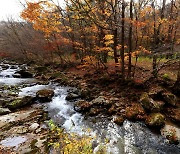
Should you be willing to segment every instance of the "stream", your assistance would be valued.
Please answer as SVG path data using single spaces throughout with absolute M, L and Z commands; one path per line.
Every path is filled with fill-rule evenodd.
M 107 117 L 101 115 L 97 117 L 87 117 L 75 111 L 73 107 L 74 102 L 68 101 L 65 99 L 69 91 L 74 88 L 68 87 L 64 87 L 54 83 L 50 83 L 49 85 L 42 85 L 36 84 L 36 80 L 31 78 L 27 79 L 18 78 L 14 78 L 13 75 L 16 71 L 21 69 L 22 66 L 5 64 L 1 62 L 0 67 L 0 85 L 17 85 L 21 87 L 19 94 L 19 96 L 35 96 L 37 91 L 45 88 L 54 89 L 55 94 L 51 102 L 43 104 L 44 106 L 44 110 L 48 111 L 49 117 L 59 126 L 65 128 L 66 131 L 75 133 L 81 136 L 84 135 L 90 136 L 94 138 L 93 142 L 94 152 L 95 153 L 104 145 L 107 149 L 107 153 L 110 154 L 157 154 L 180 154 L 180 145 L 169 144 L 167 138 L 166 140 L 162 135 L 153 133 L 144 123 L 138 122 L 133 122 L 125 120 L 122 126 L 117 125 L 111 121 L 109 121 Z M 3 66 L 7 66 L 4 69 Z M 22 67 L 26 67 L 25 65 Z M 18 140 L 18 138 L 15 139 Z

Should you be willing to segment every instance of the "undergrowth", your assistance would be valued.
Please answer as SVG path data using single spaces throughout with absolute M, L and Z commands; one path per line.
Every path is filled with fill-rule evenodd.
M 70 134 L 70 133 L 65 132 L 63 128 L 58 128 L 60 127 L 56 126 L 52 120 L 49 121 L 49 126 L 52 134 L 55 134 L 55 140 L 51 140 L 48 144 L 49 146 L 53 146 L 55 150 L 59 152 L 59 153 L 68 154 L 91 154 L 93 153 L 92 142 L 92 138 L 84 135 L 85 136 L 80 137 L 77 135 L 73 133 Z

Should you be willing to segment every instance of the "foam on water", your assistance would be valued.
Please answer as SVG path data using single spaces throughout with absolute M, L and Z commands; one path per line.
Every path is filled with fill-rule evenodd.
M 31 96 L 35 96 L 37 91 L 41 90 L 48 87 L 48 85 L 36 85 L 28 87 L 27 87 L 20 89 L 22 91 L 19 92 L 19 96 L 27 96 L 27 95 Z

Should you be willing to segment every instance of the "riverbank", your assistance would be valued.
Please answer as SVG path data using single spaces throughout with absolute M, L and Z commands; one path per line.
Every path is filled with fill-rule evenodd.
M 167 109 L 171 108 L 178 110 L 176 102 L 168 105 L 166 104 L 159 103 L 159 106 L 143 106 L 144 100 L 156 101 L 156 95 L 162 96 L 168 91 L 172 92 L 168 88 L 171 83 L 172 82 L 162 81 L 157 85 L 157 81 L 154 80 L 153 87 L 148 86 L 148 82 L 135 82 L 130 80 L 123 82 L 120 80 L 120 76 L 115 76 L 112 74 L 106 75 L 102 75 L 102 73 L 97 73 L 84 70 L 84 73 L 75 68 L 61 69 L 58 67 L 54 68 L 46 66 L 32 66 L 24 68 L 26 72 L 33 74 L 36 80 L 28 79 L 25 83 L 25 79 L 19 78 L 14 78 L 17 85 L 8 85 L 7 80 L 11 80 L 10 76 L 4 76 L 0 82 L 4 81 L 5 85 L 1 85 L 1 94 L 4 98 L 4 100 L 11 99 L 13 100 L 20 96 L 22 97 L 28 95 L 35 98 L 41 94 L 37 95 L 38 91 L 42 89 L 51 89 L 55 92 L 53 97 L 51 93 L 52 100 L 47 100 L 51 103 L 38 103 L 36 99 L 35 103 L 25 104 L 17 108 L 9 113 L 8 112 L 1 116 L 0 124 L 3 124 L 3 130 L 0 136 L 1 145 L 14 142 L 15 141 L 20 142 L 17 149 L 15 144 L 5 149 L 3 145 L 2 151 L 13 150 L 21 152 L 22 147 L 26 151 L 31 150 L 40 151 L 44 154 L 48 147 L 49 143 L 58 143 L 58 131 L 51 131 L 49 124 L 49 118 L 53 119 L 54 122 L 68 132 L 73 132 L 80 135 L 90 129 L 91 129 L 90 134 L 99 134 L 92 149 L 97 149 L 98 145 L 105 139 L 109 140 L 104 147 L 105 150 L 108 146 L 111 152 L 118 153 L 117 151 L 131 152 L 140 151 L 148 152 L 150 147 L 157 152 L 156 144 L 161 143 L 160 153 L 164 150 L 174 151 L 178 153 L 179 145 L 174 147 L 164 142 L 165 136 L 171 143 L 178 144 L 179 127 L 172 122 L 179 120 L 174 114 L 165 114 Z M 5 73 L 2 75 L 12 75 L 19 76 L 19 74 L 14 72 L 12 66 L 10 66 L 1 70 Z M 161 133 L 164 137 L 153 134 L 143 123 L 146 122 L 148 127 L 158 130 L 158 132 L 161 128 Z M 147 144 L 144 148 L 140 138 L 146 139 Z M 155 118 L 154 121 L 149 120 L 149 124 L 155 124 L 153 125 L 148 125 L 147 120 L 149 118 Z M 35 142 L 32 138 L 37 136 Z M 162 86 L 164 82 L 166 82 L 165 86 Z M 67 88 L 65 87 L 77 87 L 75 88 Z M 70 146 L 76 142 L 71 142 Z M 8 119 L 14 119 L 14 122 Z M 24 103 L 28 101 L 20 101 Z M 135 121 L 143 121 L 141 123 Z M 154 139 L 154 143 L 150 142 Z M 25 144 L 28 148 L 24 148 Z M 29 148 L 29 144 L 33 146 Z M 83 141 L 86 142 L 88 139 Z M 152 107 L 154 107 L 151 112 Z
M 36 78 L 43 80 L 46 82 L 50 80 L 59 84 L 78 88 L 79 91 L 74 92 L 70 93 L 67 97 L 68 100 L 75 100 L 80 97 L 80 100 L 76 102 L 75 106 L 75 110 L 87 116 L 92 116 L 105 115 L 108 119 L 113 120 L 116 124 L 121 125 L 123 124 L 123 121 L 127 119 L 133 121 L 141 121 L 145 122 L 147 126 L 151 129 L 167 131 L 166 137 L 173 143 L 177 144 L 180 138 L 180 134 L 179 129 L 176 133 L 177 128 L 179 128 L 180 110 L 180 106 L 179 89 L 174 89 L 174 85 L 175 81 L 164 77 L 158 77 L 157 79 L 149 78 L 149 72 L 143 69 L 139 69 L 137 73 L 142 74 L 142 77 L 133 79 L 135 80 L 127 80 L 123 81 L 120 74 L 114 73 L 114 69 L 108 70 L 97 70 L 80 66 L 66 68 L 64 69 L 55 65 L 51 67 L 45 66 L 34 66 L 35 70 Z M 164 125 L 171 125 L 171 130 L 167 129 Z M 173 67 L 172 69 L 175 73 L 178 67 Z M 165 130 L 162 129 L 164 126 Z

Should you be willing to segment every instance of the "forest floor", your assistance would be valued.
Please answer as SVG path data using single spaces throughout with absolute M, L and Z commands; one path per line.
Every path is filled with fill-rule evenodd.
M 115 102 L 109 107 L 101 105 L 98 107 L 97 103 L 94 111 L 93 107 L 93 113 L 86 112 L 87 114 L 96 115 L 102 113 L 112 117 L 117 115 L 121 117 L 121 119 L 128 118 L 128 119 L 145 120 L 149 114 L 155 112 L 159 112 L 166 115 L 166 119 L 169 118 L 176 123 L 180 117 L 180 109 L 179 92 L 175 89 L 172 88 L 176 80 L 179 66 L 177 65 L 179 64 L 178 60 L 175 60 L 172 65 L 168 65 L 161 70 L 157 79 L 152 78 L 152 59 L 146 58 L 140 58 L 137 64 L 135 74 L 133 79 L 122 80 L 119 67 L 115 67 L 113 60 L 109 62 L 106 70 L 96 69 L 90 65 L 79 65 L 75 67 L 70 67 L 63 69 L 59 67 L 55 67 L 51 68 L 51 73 L 45 73 L 46 75 L 37 76 L 37 78 L 42 78 L 47 81 L 47 80 L 52 79 L 52 81 L 58 82 L 65 85 L 76 87 L 80 89 L 82 94 L 81 98 L 87 101 L 92 101 L 100 96 L 105 97 L 109 100 L 113 100 Z M 154 99 L 155 107 L 156 105 L 161 109 L 156 109 L 153 111 L 149 111 L 146 106 L 145 109 L 140 107 L 144 105 L 141 102 L 142 96 L 145 91 L 148 95 L 148 99 Z M 134 108 L 134 105 L 141 104 L 137 111 L 136 115 L 134 115 L 136 111 L 131 115 L 127 115 L 127 112 L 130 107 L 130 109 Z M 171 93 L 175 99 L 174 106 L 173 103 L 168 103 L 167 99 L 162 97 L 170 97 Z M 164 59 L 158 64 L 161 65 L 168 60 Z M 159 101 L 166 105 L 157 105 Z M 154 105 L 148 104 L 150 109 Z M 169 96 L 164 96 L 166 92 Z M 143 109 L 143 115 L 140 114 Z M 133 65 L 135 62 L 133 58 Z M 87 111 L 89 111 L 90 105 Z M 171 113 L 171 115 L 168 114 Z

